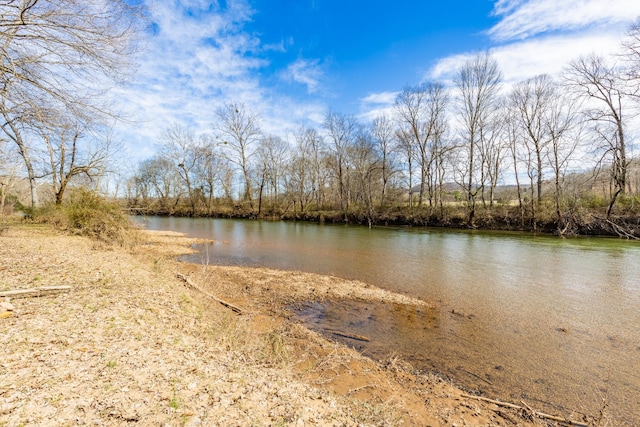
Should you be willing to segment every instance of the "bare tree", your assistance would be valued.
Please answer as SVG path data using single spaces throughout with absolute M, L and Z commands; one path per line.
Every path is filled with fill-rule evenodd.
M 564 223 L 562 210 L 562 201 L 564 190 L 564 181 L 566 173 L 579 142 L 581 135 L 581 130 L 577 118 L 579 105 L 568 97 L 561 89 L 558 84 L 553 83 L 552 88 L 553 96 L 546 110 L 543 124 L 549 137 L 549 144 L 546 156 L 553 172 L 554 178 L 554 200 L 559 234 L 565 234 L 568 225 Z
M 222 187 L 224 194 L 224 198 L 227 203 L 231 203 L 233 200 L 233 188 L 234 168 L 231 163 L 228 161 L 221 164 L 222 167 L 221 172 L 221 179 Z
M 2 215 L 5 211 L 6 200 L 10 193 L 15 187 L 19 179 L 20 164 L 20 159 L 18 153 L 15 152 L 7 141 L 0 139 L 0 215 Z
M 133 191 L 136 197 L 139 195 L 145 204 L 145 209 L 156 203 L 160 206 L 158 210 L 160 213 L 172 214 L 182 198 L 183 192 L 183 188 L 181 184 L 181 179 L 173 162 L 166 158 L 166 156 L 157 155 L 149 159 L 142 161 L 138 167 L 138 171 L 134 177 L 132 184 L 135 187 Z
M 329 180 L 330 171 L 328 166 L 329 162 L 328 155 L 328 149 L 325 141 L 319 133 L 315 129 L 309 131 L 305 140 L 306 148 L 308 151 L 311 168 L 312 190 L 314 197 L 316 207 L 320 207 L 324 205 L 327 197 L 326 194 L 327 183 Z
M 573 61 L 565 70 L 564 76 L 567 86 L 576 94 L 586 101 L 584 110 L 587 120 L 592 124 L 592 128 L 599 142 L 596 151 L 602 153 L 601 161 L 606 161 L 610 162 L 611 180 L 613 188 L 607 212 L 608 219 L 619 195 L 625 193 L 627 182 L 627 173 L 628 165 L 625 127 L 628 111 L 625 104 L 626 96 L 625 85 L 619 69 L 614 65 L 608 63 L 603 57 L 592 55 Z
M 192 129 L 180 125 L 176 123 L 165 129 L 161 137 L 162 154 L 176 170 L 179 176 L 186 186 L 192 216 L 196 214 L 196 203 L 197 199 L 194 189 L 193 183 L 195 171 L 202 155 L 204 155 L 203 147 L 207 145 L 207 136 L 197 137 Z
M 539 204 L 542 200 L 543 164 L 545 151 L 550 141 L 549 128 L 545 123 L 547 115 L 555 94 L 551 77 L 545 74 L 533 77 L 515 85 L 510 96 L 512 105 L 516 108 L 527 148 L 532 155 L 532 163 L 528 165 L 528 170 L 536 182 L 536 199 Z
M 459 117 L 461 121 L 461 135 L 466 154 L 466 168 L 464 175 L 463 187 L 466 194 L 468 211 L 468 224 L 472 227 L 474 219 L 476 206 L 476 197 L 480 187 L 478 183 L 479 179 L 478 173 L 482 166 L 478 160 L 478 146 L 484 127 L 490 122 L 487 118 L 496 107 L 502 75 L 500 71 L 496 60 L 488 53 L 482 53 L 467 61 L 460 69 L 455 77 L 455 83 L 458 91 L 459 101 Z
M 103 194 L 116 198 L 121 195 L 121 188 L 126 178 L 127 174 L 135 168 L 135 164 L 127 153 L 123 149 L 122 140 L 115 137 L 114 129 L 112 125 L 103 125 L 97 127 L 90 132 L 99 147 L 106 147 L 105 154 L 105 160 L 99 165 L 99 169 L 95 179 L 94 185 L 95 189 Z
M 288 142 L 277 136 L 270 135 L 261 140 L 256 152 L 257 160 L 257 167 L 259 192 L 258 193 L 259 199 L 258 214 L 259 216 L 262 210 L 264 189 L 267 185 L 270 190 L 273 202 L 273 207 L 279 210 L 279 195 L 282 190 L 282 181 L 286 162 L 289 158 L 289 153 L 291 148 Z
M 444 123 L 445 109 L 448 103 L 448 96 L 443 85 L 435 82 L 428 82 L 416 87 L 405 88 L 397 97 L 395 103 L 395 109 L 397 113 L 400 126 L 400 131 L 404 136 L 405 141 L 414 145 L 413 152 L 417 155 L 416 159 L 420 168 L 420 185 L 418 205 L 422 204 L 426 188 L 428 194 L 430 207 L 433 208 L 433 202 L 436 172 L 438 168 L 436 163 L 439 158 L 438 151 L 442 138 L 442 134 L 445 128 Z
M 408 207 L 413 208 L 413 189 L 414 161 L 416 156 L 415 152 L 415 148 L 412 140 L 407 133 L 397 129 L 396 135 L 397 145 L 397 150 L 406 165 L 405 178 L 407 180 L 408 194 Z
M 387 193 L 391 178 L 396 174 L 397 170 L 394 147 L 395 143 L 395 135 L 396 131 L 393 123 L 391 119 L 384 115 L 374 119 L 371 128 L 371 135 L 381 157 L 380 162 L 382 184 L 380 198 L 380 208 L 385 206 Z
M 457 148 L 453 140 L 448 137 L 449 133 L 448 123 L 443 119 L 438 125 L 435 134 L 435 140 L 434 182 L 435 188 L 434 195 L 435 203 L 439 208 L 441 218 L 445 217 L 444 195 L 445 191 L 444 185 L 450 174 L 451 159 L 453 158 L 454 152 Z
M 34 155 L 34 147 L 29 142 L 29 136 L 33 134 L 31 125 L 34 123 L 32 111 L 28 107 L 29 103 L 21 102 L 19 105 L 9 106 L 8 98 L 0 95 L 0 113 L 2 116 L 0 127 L 9 140 L 15 143 L 18 152 L 23 161 L 26 171 L 30 189 L 32 207 L 38 207 L 37 179 L 45 176 L 37 173 Z
M 639 16 L 629 28 L 626 38 L 623 41 L 623 54 L 626 64 L 625 71 L 626 77 L 629 81 L 631 83 L 629 93 L 637 102 L 640 102 L 640 18 Z
M 295 203 L 300 204 L 300 210 L 304 211 L 310 203 L 314 202 L 317 209 L 324 203 L 325 197 L 325 187 L 327 171 L 324 165 L 327 151 L 322 138 L 315 129 L 305 126 L 301 126 L 294 134 L 294 139 L 295 143 L 294 150 L 291 160 L 288 174 L 290 187 L 293 194 L 294 211 L 296 208 Z
M 336 177 L 338 188 L 338 193 L 341 210 L 346 213 L 348 209 L 350 197 L 348 192 L 349 188 L 348 178 L 350 165 L 349 160 L 349 148 L 354 145 L 360 131 L 360 125 L 354 116 L 333 112 L 329 112 L 325 117 L 323 125 L 326 132 L 330 145 L 331 154 L 333 155 L 333 166 Z
M 196 162 L 194 172 L 195 178 L 199 186 L 200 194 L 206 207 L 206 212 L 207 216 L 211 216 L 213 212 L 213 207 L 216 191 L 216 184 L 221 182 L 221 176 L 225 166 L 225 162 L 222 158 L 216 151 L 216 147 L 212 139 L 206 135 L 201 135 L 201 142 L 196 148 L 197 152 L 196 157 Z
M 292 200 L 294 211 L 295 213 L 299 202 L 301 212 L 304 211 L 313 194 L 313 182 L 311 172 L 312 167 L 310 162 L 311 154 L 310 150 L 309 137 L 315 130 L 301 126 L 294 132 L 295 148 L 288 170 L 288 191 Z
M 428 120 L 427 112 L 428 106 L 428 84 L 415 87 L 407 87 L 397 96 L 394 105 L 400 127 L 398 131 L 402 134 L 402 140 L 407 144 L 411 144 L 412 148 L 411 151 L 414 155 L 420 169 L 420 177 L 418 199 L 418 206 L 422 205 L 431 153 L 428 147 L 430 140 L 432 128 L 431 124 Z
M 250 160 L 255 152 L 255 145 L 260 139 L 260 118 L 257 113 L 252 112 L 246 108 L 243 104 L 231 103 L 227 103 L 216 111 L 216 117 L 218 121 L 215 126 L 218 136 L 223 142 L 226 149 L 230 152 L 228 156 L 229 161 L 238 166 L 242 172 L 245 186 L 243 194 L 243 199 L 249 202 L 252 210 L 253 208 L 251 177 L 251 170 Z
M 354 192 L 362 203 L 365 209 L 368 226 L 372 227 L 375 214 L 374 195 L 376 193 L 380 183 L 380 177 L 382 170 L 381 158 L 376 149 L 376 145 L 368 132 L 360 131 L 354 144 L 350 147 L 349 152 L 353 169 L 354 181 Z
M 521 223 L 524 223 L 524 208 L 519 174 L 521 165 L 525 168 L 530 184 L 529 212 L 532 226 L 536 228 L 536 203 L 542 200 L 543 179 L 545 172 L 552 173 L 554 182 L 553 193 L 558 229 L 561 234 L 566 230 L 562 209 L 562 197 L 564 189 L 564 178 L 576 148 L 580 131 L 577 120 L 578 103 L 566 95 L 562 87 L 547 75 L 540 75 L 515 85 L 510 93 L 505 118 L 507 139 L 510 143 L 517 186 Z
M 48 153 L 49 169 L 56 205 L 62 205 L 65 192 L 68 186 L 73 180 L 82 176 L 91 181 L 96 180 L 104 173 L 104 169 L 110 148 L 110 138 L 101 139 L 86 123 L 82 123 L 76 122 L 59 123 L 55 127 L 41 128 L 41 137 L 45 144 Z
M 519 168 L 520 162 L 519 156 L 520 154 L 520 146 L 521 142 L 524 138 L 522 135 L 522 128 L 520 124 L 520 114 L 517 107 L 508 101 L 504 109 L 505 132 L 506 140 L 508 144 L 512 162 L 514 177 L 516 184 L 520 223 L 521 226 L 524 226 L 524 212 L 523 191 L 520 180 Z
M 37 206 L 36 175 L 32 157 L 33 144 L 30 140 L 34 135 L 31 131 L 36 123 L 32 109 L 45 106 L 71 116 L 96 118 L 110 113 L 101 96 L 108 88 L 108 82 L 121 79 L 129 62 L 134 45 L 132 37 L 139 28 L 140 17 L 139 8 L 123 0 L 15 0 L 0 3 L 0 115 L 2 119 L 0 127 L 11 141 L 15 143 L 24 162 L 31 189 L 31 201 L 33 206 Z
M 503 112 L 497 108 L 487 117 L 488 123 L 481 127 L 479 142 L 479 153 L 481 161 L 480 181 L 481 189 L 481 198 L 484 206 L 486 206 L 486 183 L 489 182 L 489 206 L 494 206 L 494 194 L 502 175 L 504 167 L 504 159 L 506 156 L 508 146 L 505 141 L 504 137 L 505 127 Z

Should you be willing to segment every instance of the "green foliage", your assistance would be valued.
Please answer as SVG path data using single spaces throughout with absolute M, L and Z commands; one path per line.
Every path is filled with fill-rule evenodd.
M 176 410 L 179 408 L 180 404 L 180 403 L 177 396 L 176 397 L 175 392 L 173 397 L 169 403 L 169 407 L 174 410 Z
M 586 208 L 593 209 L 597 209 L 606 208 L 609 203 L 608 199 L 601 195 L 590 193 L 586 193 L 581 195 L 574 202 L 576 207 Z
M 640 212 L 640 195 L 623 195 L 618 197 L 617 203 L 620 209 L 627 215 L 631 214 L 636 215 Z
M 118 204 L 108 201 L 95 192 L 84 188 L 72 191 L 66 202 L 61 206 L 52 205 L 33 211 L 33 219 L 38 222 L 51 224 L 57 228 L 76 234 L 90 237 L 107 243 L 124 245 L 128 239 L 128 230 L 132 227 L 129 219 L 123 212 Z

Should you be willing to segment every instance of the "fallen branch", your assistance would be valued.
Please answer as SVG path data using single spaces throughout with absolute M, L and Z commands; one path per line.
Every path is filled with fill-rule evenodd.
M 370 342 L 370 338 L 363 336 L 354 334 L 350 334 L 339 331 L 333 330 L 325 329 L 325 331 L 335 335 L 360 341 L 369 342 Z
M 176 273 L 176 276 L 183 281 L 192 288 L 202 293 L 208 297 L 219 303 L 224 306 L 239 314 L 244 314 L 245 312 L 244 310 L 230 303 L 225 301 L 206 291 L 192 281 L 189 277 L 184 275 L 180 273 Z
M 572 421 L 562 417 L 547 414 L 533 410 L 528 405 L 522 406 L 514 404 L 491 399 L 485 397 L 463 394 L 460 396 L 464 398 L 473 399 L 494 404 L 500 406 L 518 410 L 525 410 L 531 412 L 535 416 L 553 421 L 559 422 L 567 425 L 579 427 L 588 427 L 588 424 Z
M 618 237 L 635 240 L 640 240 L 640 237 L 634 234 L 633 230 L 627 227 L 624 227 L 628 224 L 618 224 L 608 218 L 604 218 L 596 216 L 592 216 L 597 220 L 609 225 L 612 232 L 618 235 Z
M 68 291 L 73 288 L 70 286 L 47 286 L 43 287 L 24 289 L 1 291 L 0 293 L 0 297 L 10 297 L 14 298 L 29 297 L 38 297 L 51 294 Z
M 518 405 L 506 402 L 495 400 L 480 396 L 476 396 L 472 395 L 462 394 L 461 397 L 466 398 L 473 399 L 495 404 L 499 406 L 520 410 L 525 408 Z
M 627 230 L 621 226 L 608 219 L 605 219 L 606 223 L 608 223 L 619 236 L 619 237 L 623 237 L 627 239 L 639 240 L 640 239 L 631 232 L 632 231 Z

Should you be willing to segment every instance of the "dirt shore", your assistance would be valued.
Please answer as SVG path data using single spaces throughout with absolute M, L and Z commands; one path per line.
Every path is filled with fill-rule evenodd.
M 401 304 L 429 306 L 425 302 L 398 295 L 362 283 L 311 274 L 246 268 L 202 266 L 177 262 L 174 256 L 190 251 L 193 241 L 175 233 L 141 232 L 138 243 L 128 248 L 114 247 L 36 225 L 13 225 L 0 229 L 0 291 L 55 286 L 70 286 L 70 290 L 33 297 L 12 298 L 0 315 L 0 426 L 96 425 L 241 426 L 295 425 L 346 426 L 366 425 L 471 426 L 548 425 L 532 413 L 463 397 L 463 391 L 434 375 L 416 375 L 411 367 L 391 355 L 386 360 L 373 361 L 342 345 L 327 340 L 291 319 L 285 307 L 293 303 L 326 299 L 349 299 L 386 301 Z M 238 314 L 219 300 L 241 309 Z

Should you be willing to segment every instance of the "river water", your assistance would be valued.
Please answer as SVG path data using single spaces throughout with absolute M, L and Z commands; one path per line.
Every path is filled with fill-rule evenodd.
M 221 265 L 257 266 L 319 273 L 360 280 L 393 291 L 418 297 L 435 304 L 435 309 L 409 310 L 405 307 L 377 304 L 308 302 L 297 315 L 318 332 L 333 329 L 370 337 L 372 342 L 344 341 L 376 359 L 395 353 L 409 361 L 415 368 L 436 371 L 466 389 L 517 403 L 522 401 L 539 410 L 577 417 L 580 413 L 597 416 L 605 401 L 613 425 L 640 425 L 640 243 L 616 239 L 596 238 L 565 239 L 517 233 L 474 232 L 408 228 L 374 228 L 283 222 L 148 217 L 139 220 L 149 229 L 171 230 L 215 240 L 213 244 L 201 247 L 201 253 L 190 261 Z

